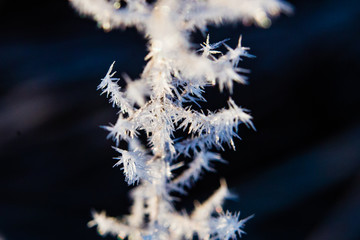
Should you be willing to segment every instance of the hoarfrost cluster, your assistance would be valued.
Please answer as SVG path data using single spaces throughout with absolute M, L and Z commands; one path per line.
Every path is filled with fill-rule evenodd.
M 221 180 L 220 187 L 205 202 L 196 204 L 192 213 L 176 211 L 172 204 L 176 200 L 172 195 L 175 191 L 183 195 L 200 177 L 204 171 L 214 171 L 213 162 L 224 162 L 220 155 L 210 149 L 222 150 L 225 144 L 235 149 L 234 139 L 239 137 L 236 132 L 240 123 L 253 128 L 252 119 L 247 110 L 240 107 L 230 98 L 227 107 L 214 112 L 197 111 L 189 106 L 206 100 L 203 96 L 205 87 L 218 85 L 220 91 L 232 91 L 234 82 L 245 84 L 247 79 L 243 74 L 249 72 L 237 65 L 245 57 L 254 57 L 248 53 L 249 48 L 242 46 L 241 37 L 234 48 L 226 44 L 226 40 L 216 43 L 210 43 L 209 35 L 197 51 L 193 49 L 188 37 L 192 31 L 199 30 L 205 33 L 207 24 L 239 21 L 247 25 L 253 23 L 261 27 L 268 27 L 271 23 L 270 18 L 283 12 L 287 13 L 291 12 L 291 6 L 279 0 L 160 0 L 153 2 L 142 0 L 112 1 L 104 0 L 69 0 L 81 14 L 91 16 L 106 30 L 116 28 L 135 27 L 146 36 L 149 42 L 145 68 L 139 79 L 133 80 L 124 75 L 126 87 L 123 91 L 119 86 L 112 64 L 98 87 L 109 99 L 111 104 L 120 110 L 116 124 L 104 127 L 115 142 L 115 149 L 118 154 L 116 166 L 121 168 L 129 185 L 136 185 L 131 192 L 133 204 L 129 215 L 120 219 L 109 217 L 103 212 L 94 212 L 90 226 L 97 226 L 101 235 L 112 234 L 121 238 L 138 239 L 201 239 L 235 239 L 243 233 L 244 224 L 249 218 L 240 219 L 240 214 L 224 211 L 221 207 L 226 198 L 232 197 L 224 180 Z M 174 139 L 174 132 L 181 129 L 188 134 L 188 138 Z M 139 139 L 141 133 L 146 134 L 148 143 L 144 147 Z M 128 149 L 118 148 L 121 141 L 127 142 Z M 186 164 L 180 161 L 179 156 L 193 160 Z M 174 170 L 179 168 L 184 170 L 179 174 L 174 174 Z M 223 53 L 217 49 L 222 46 L 227 50 Z

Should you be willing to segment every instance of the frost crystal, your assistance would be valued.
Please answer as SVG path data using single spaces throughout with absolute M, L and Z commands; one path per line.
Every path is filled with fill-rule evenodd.
M 213 218 L 211 225 L 212 225 L 211 229 L 213 229 L 213 238 L 216 239 L 222 239 L 227 240 L 232 239 L 236 239 L 237 235 L 240 237 L 242 236 L 240 235 L 245 233 L 242 229 L 245 225 L 246 221 L 253 217 L 253 216 L 248 217 L 244 219 L 239 220 L 240 214 L 239 212 L 234 214 L 230 213 L 231 212 L 226 211 L 226 213 L 221 213 L 219 217 Z
M 235 49 L 227 45 L 227 39 L 216 43 L 211 43 L 209 34 L 199 49 L 194 51 L 189 40 L 189 33 L 197 29 L 205 33 L 207 24 L 219 24 L 225 22 L 241 21 L 246 25 L 253 23 L 261 27 L 269 27 L 271 23 L 270 18 L 278 15 L 282 12 L 291 13 L 291 6 L 280 0 L 158 0 L 154 2 L 143 0 L 70 0 L 71 4 L 82 14 L 93 17 L 106 32 L 114 28 L 135 27 L 146 36 L 149 41 L 147 63 L 139 79 L 132 80 L 126 75 L 122 76 L 127 85 L 124 91 L 118 85 L 119 78 L 114 78 L 113 63 L 97 88 L 110 99 L 113 106 L 119 109 L 117 122 L 113 125 L 102 127 L 109 132 L 108 137 L 113 139 L 116 145 L 115 150 L 120 154 L 115 165 L 121 168 L 129 185 L 137 185 L 131 192 L 133 204 L 129 215 L 119 219 L 106 216 L 104 212 L 94 214 L 89 226 L 97 226 L 101 235 L 112 234 L 120 238 L 137 239 L 206 239 L 234 239 L 241 236 L 245 222 L 250 218 L 239 220 L 239 213 L 224 212 L 221 206 L 226 198 L 232 197 L 223 179 L 219 188 L 204 203 L 197 203 L 192 213 L 178 212 L 173 208 L 173 192 L 184 194 L 200 178 L 204 171 L 214 171 L 213 162 L 224 162 L 220 155 L 209 150 L 214 147 L 219 150 L 227 145 L 235 149 L 234 138 L 239 138 L 237 131 L 239 125 L 243 124 L 254 129 L 248 110 L 239 107 L 230 97 L 227 107 L 214 112 L 197 111 L 188 106 L 192 104 L 199 106 L 201 101 L 206 101 L 202 95 L 205 87 L 218 85 L 220 91 L 228 90 L 231 94 L 234 82 L 245 84 L 247 79 L 245 75 L 249 71 L 238 66 L 243 59 L 253 57 L 243 45 L 241 36 Z M 174 132 L 182 129 L 189 137 L 181 139 L 174 139 Z M 139 139 L 143 134 L 147 139 L 147 146 L 143 145 Z M 128 143 L 128 149 L 119 148 L 121 140 Z M 193 160 L 186 164 L 180 161 L 179 156 Z M 223 45 L 226 52 L 218 50 Z

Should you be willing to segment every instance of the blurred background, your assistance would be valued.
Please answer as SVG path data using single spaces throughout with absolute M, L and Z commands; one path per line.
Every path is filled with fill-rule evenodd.
M 211 41 L 215 42 L 230 37 L 228 44 L 235 47 L 239 35 L 243 34 L 243 45 L 251 47 L 250 53 L 256 55 L 256 59 L 247 59 L 239 65 L 251 69 L 249 86 L 235 86 L 233 99 L 240 105 L 252 111 L 257 132 L 241 126 L 239 133 L 243 140 L 236 141 L 236 152 L 228 149 L 221 155 L 230 162 L 225 165 L 217 164 L 218 173 L 206 173 L 203 177 L 177 207 L 191 209 L 194 199 L 205 200 L 219 185 L 219 177 L 226 177 L 229 187 L 239 198 L 235 201 L 227 201 L 225 209 L 240 210 L 243 217 L 255 214 L 255 218 L 247 223 L 245 239 L 290 239 L 325 240 L 332 239 L 353 240 L 360 239 L 360 66 L 359 62 L 360 46 L 360 2 L 356 0 L 331 0 L 305 1 L 291 0 L 296 10 L 294 16 L 283 16 L 273 21 L 273 26 L 267 29 L 229 25 L 219 28 L 209 27 Z M 0 239 L 13 240 L 78 239 L 115 239 L 110 236 L 103 238 L 95 230 L 87 227 L 91 210 L 106 210 L 110 216 L 120 216 L 127 213 L 131 203 L 128 197 L 129 189 L 120 170 L 112 167 L 116 154 L 111 148 L 113 143 L 105 138 L 107 133 L 98 126 L 116 122 L 116 112 L 96 88 L 112 62 L 116 61 L 115 70 L 120 74 L 125 72 L 132 78 L 139 76 L 145 64 L 146 40 L 134 28 L 105 32 L 93 21 L 79 16 L 66 1 L 19 1 L 1 0 L 0 5 L 0 160 Z M 228 95 L 218 93 L 217 89 L 208 89 L 206 96 L 209 102 L 202 106 L 214 110 L 225 105 Z M 192 41 L 198 44 L 205 40 L 200 33 L 193 33 Z

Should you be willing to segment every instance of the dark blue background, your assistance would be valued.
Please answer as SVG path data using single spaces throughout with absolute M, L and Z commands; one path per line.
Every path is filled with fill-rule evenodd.
M 232 25 L 219 28 L 210 27 L 211 40 L 218 41 L 230 37 L 229 45 L 235 46 L 239 34 L 243 34 L 243 42 L 257 58 L 247 60 L 241 65 L 252 69 L 249 86 L 236 86 L 233 97 L 239 105 L 252 110 L 257 132 L 241 127 L 242 141 L 236 141 L 237 151 L 228 150 L 221 155 L 230 162 L 226 165 L 218 164 L 219 174 L 207 173 L 178 207 L 190 207 L 194 199 L 204 200 L 219 186 L 219 176 L 225 176 L 231 190 L 239 195 L 238 201 L 228 201 L 226 207 L 232 210 L 241 210 L 243 218 L 254 213 L 256 217 L 247 223 L 245 239 L 317 239 L 360 239 L 360 96 L 359 92 L 360 16 L 360 3 L 356 0 L 294 1 L 295 15 L 277 18 L 270 29 Z M 103 77 L 112 61 L 116 61 L 115 69 L 120 73 L 125 72 L 135 79 L 140 74 L 145 63 L 146 41 L 135 29 L 105 33 L 91 20 L 79 17 L 66 1 L 0 1 L 0 162 L 0 236 L 7 240 L 28 239 L 101 239 L 94 229 L 87 228 L 91 209 L 106 210 L 112 217 L 126 214 L 131 203 L 127 196 L 129 190 L 119 169 L 112 168 L 116 154 L 111 148 L 112 142 L 106 139 L 106 132 L 98 127 L 116 120 L 116 112 L 96 90 L 100 78 Z M 208 89 L 208 104 L 203 104 L 204 108 L 216 109 L 224 105 L 229 95 L 217 93 L 217 89 Z M 203 40 L 197 32 L 192 41 L 199 43 Z

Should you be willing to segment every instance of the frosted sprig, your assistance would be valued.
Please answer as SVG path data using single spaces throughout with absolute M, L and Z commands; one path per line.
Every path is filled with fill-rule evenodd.
M 106 32 L 116 28 L 134 27 L 144 34 L 149 43 L 144 70 L 138 79 L 133 80 L 124 73 L 121 78 L 116 78 L 112 63 L 98 87 L 113 106 L 119 109 L 117 123 L 102 127 L 109 132 L 108 137 L 116 143 L 114 148 L 119 154 L 115 166 L 121 167 L 128 185 L 136 185 L 131 192 L 133 203 L 129 214 L 121 219 L 106 216 L 104 212 L 94 213 L 89 226 L 97 226 L 101 235 L 111 234 L 120 237 L 135 240 L 145 239 L 162 240 L 192 240 L 196 235 L 198 239 L 234 239 L 242 236 L 244 224 L 249 218 L 239 220 L 239 213 L 224 212 L 222 206 L 225 200 L 233 197 L 228 188 L 226 182 L 222 178 L 219 188 L 203 203 L 196 202 L 192 213 L 185 211 L 177 212 L 172 203 L 181 200 L 174 197 L 174 192 L 184 194 L 202 175 L 205 171 L 215 171 L 213 162 L 225 162 L 213 148 L 223 151 L 225 145 L 235 149 L 234 139 L 239 137 L 237 133 L 240 124 L 255 129 L 249 111 L 239 106 L 229 97 L 228 107 L 213 111 L 202 110 L 201 102 L 207 101 L 203 94 L 206 87 L 218 85 L 220 92 L 227 91 L 232 94 L 235 83 L 246 84 L 249 71 L 241 67 L 241 61 L 245 58 L 252 58 L 248 48 L 242 45 L 241 35 L 235 48 L 229 44 L 227 39 L 212 44 L 209 33 L 197 51 L 190 40 L 191 32 L 197 29 L 205 33 L 209 24 L 239 21 L 246 25 L 254 24 L 266 28 L 271 25 L 271 18 L 278 16 L 281 12 L 291 13 L 292 9 L 290 5 L 281 0 L 159 0 L 151 2 L 144 0 L 70 0 L 71 4 L 83 15 L 93 17 Z M 185 136 L 175 140 L 178 131 L 183 131 Z M 180 160 L 180 155 L 190 161 L 186 164 Z M 194 110 L 194 105 L 198 106 L 201 110 Z

